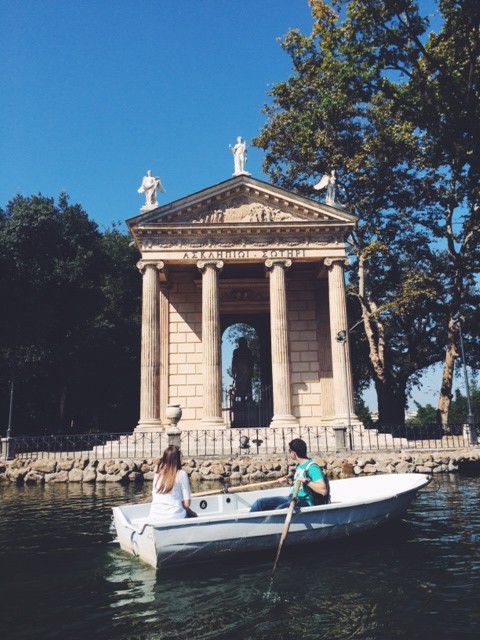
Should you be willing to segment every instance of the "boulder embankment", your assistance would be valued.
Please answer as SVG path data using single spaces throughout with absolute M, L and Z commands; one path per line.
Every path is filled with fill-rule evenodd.
M 55 459 L 16 459 L 9 461 L 0 461 L 0 483 L 30 484 L 57 483 L 101 483 L 112 482 L 123 483 L 151 481 L 158 459 L 96 459 L 70 457 Z M 452 451 L 420 452 L 416 451 L 363 453 L 343 455 L 339 453 L 326 457 L 314 457 L 331 479 L 346 477 L 386 473 L 425 473 L 430 474 L 455 473 L 464 468 L 478 471 L 472 475 L 480 475 L 480 449 L 463 449 Z M 193 484 L 208 483 L 242 484 L 272 480 L 286 475 L 292 468 L 285 456 L 275 455 L 271 456 L 239 456 L 220 459 L 184 459 L 183 466 Z

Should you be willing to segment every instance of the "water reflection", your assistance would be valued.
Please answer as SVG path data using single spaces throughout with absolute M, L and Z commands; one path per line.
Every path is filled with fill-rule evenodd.
M 2 636 L 14 640 L 96 638 L 122 640 L 167 640 L 228 638 L 232 640 L 348 639 L 477 638 L 480 625 L 477 597 L 480 581 L 478 479 L 444 476 L 419 495 L 404 521 L 374 532 L 365 537 L 296 550 L 285 548 L 269 592 L 273 555 L 257 554 L 223 559 L 216 563 L 156 571 L 118 549 L 110 529 L 111 505 L 148 500 L 150 487 L 56 485 L 21 487 L 0 486 L 0 601 L 2 605 Z

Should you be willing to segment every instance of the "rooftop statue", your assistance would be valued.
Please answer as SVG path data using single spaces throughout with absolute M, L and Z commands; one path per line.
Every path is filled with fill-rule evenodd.
M 325 174 L 318 183 L 314 185 L 314 189 L 319 190 L 326 188 L 326 197 L 325 204 L 332 206 L 342 206 L 338 200 L 338 189 L 337 189 L 335 172 L 333 169 L 330 174 Z
M 152 176 L 152 171 L 148 169 L 147 175 L 143 177 L 142 183 L 138 190 L 138 193 L 145 193 L 145 197 L 146 201 L 144 207 L 154 207 L 159 206 L 156 197 L 156 192 L 165 193 L 165 190 L 163 186 L 159 177 Z
M 247 146 L 245 142 L 240 135 L 239 137 L 238 135 L 236 144 L 232 147 L 230 144 L 229 147 L 233 154 L 234 158 L 234 176 L 241 175 L 250 175 L 245 171 L 245 167 L 247 160 Z

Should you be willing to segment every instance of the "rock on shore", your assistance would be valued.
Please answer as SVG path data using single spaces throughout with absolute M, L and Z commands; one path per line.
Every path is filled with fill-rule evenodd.
M 43 483 L 91 483 L 114 482 L 123 483 L 151 481 L 158 459 L 109 459 L 95 460 L 84 458 L 36 458 L 24 459 L 18 458 L 11 461 L 0 461 L 0 483 L 30 484 Z M 314 458 L 332 479 L 353 476 L 388 473 L 425 473 L 430 474 L 458 472 L 459 465 L 467 463 L 480 471 L 480 451 L 467 449 L 453 451 L 425 452 L 415 451 L 385 453 L 349 454 Z M 237 484 L 258 482 L 280 478 L 293 469 L 285 456 L 251 456 L 247 455 L 217 459 L 184 459 L 183 466 L 193 484 L 207 482 L 211 484 L 220 483 Z

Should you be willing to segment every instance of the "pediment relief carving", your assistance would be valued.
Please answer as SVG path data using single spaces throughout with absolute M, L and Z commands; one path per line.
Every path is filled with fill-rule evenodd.
M 157 221 L 161 223 L 202 224 L 209 223 L 219 224 L 242 223 L 302 222 L 311 219 L 318 219 L 318 215 L 293 213 L 272 205 L 243 197 L 238 197 L 210 207 L 200 207 L 194 212 L 186 210 L 163 216 Z

